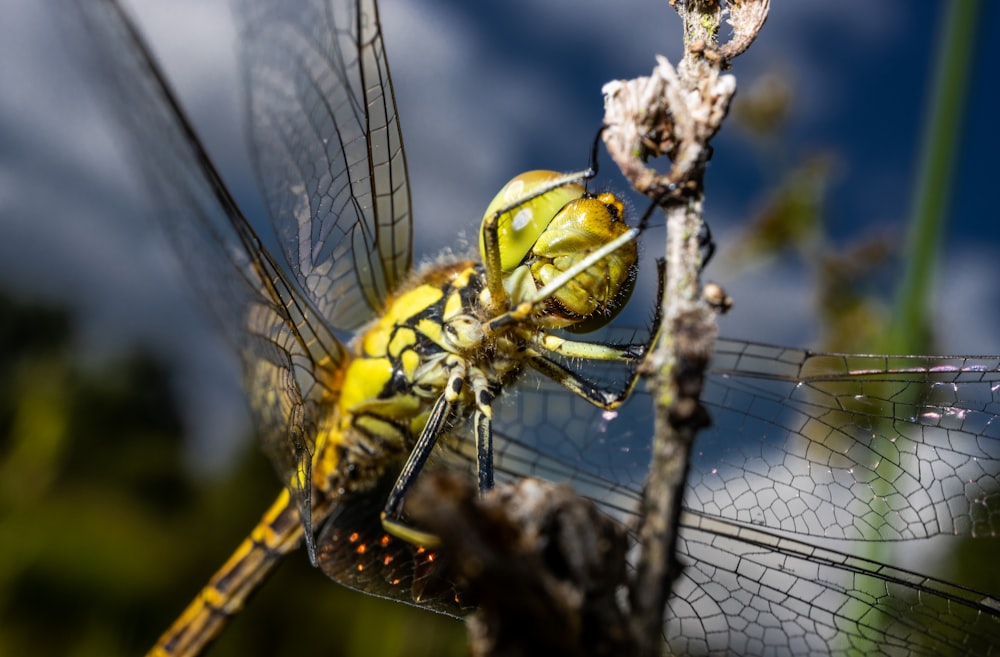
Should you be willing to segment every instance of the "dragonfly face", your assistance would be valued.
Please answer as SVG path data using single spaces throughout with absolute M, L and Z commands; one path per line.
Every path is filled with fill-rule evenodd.
M 265 447 L 288 486 L 244 544 L 158 645 L 159 654 L 195 654 L 280 559 L 306 536 L 316 536 L 316 560 L 330 577 L 362 590 L 449 612 L 460 613 L 464 601 L 435 577 L 431 553 L 386 534 L 379 513 L 399 519 L 406 487 L 396 475 L 397 468 L 458 464 L 471 472 L 489 449 L 497 479 L 533 475 L 570 482 L 616 518 L 634 519 L 648 459 L 648 394 L 634 393 L 628 413 L 615 413 L 622 395 L 592 381 L 625 362 L 626 374 L 640 351 L 570 340 L 547 329 L 588 316 L 604 321 L 616 311 L 634 273 L 634 243 L 612 198 L 581 199 L 582 188 L 546 173 L 517 182 L 532 191 L 552 184 L 551 193 L 495 201 L 485 219 L 481 264 L 459 261 L 411 276 L 411 219 L 402 144 L 375 5 L 372 1 L 284 4 L 249 1 L 240 8 L 254 158 L 287 268 L 265 250 L 239 211 L 114 3 L 81 2 L 79 8 L 109 75 L 102 82 L 138 165 L 163 207 L 162 221 L 219 314 L 220 325 L 244 359 L 246 383 Z M 903 570 L 868 554 L 873 545 L 893 540 L 907 545 L 939 535 L 995 535 L 1000 471 L 1000 360 L 828 355 L 721 340 L 704 398 L 715 424 L 696 445 L 678 543 L 682 564 L 664 633 L 671 651 L 793 654 L 851 652 L 964 654 L 1000 641 L 997 598 Z M 491 401 L 526 368 L 539 374 L 505 403 Z M 568 252 L 560 243 L 568 225 L 582 223 L 601 216 Z M 334 333 L 365 326 L 357 342 L 345 346 Z M 491 340 L 497 343 L 489 363 L 479 347 Z M 581 372 L 568 371 L 571 362 L 586 362 Z
M 505 291 L 514 305 L 524 301 L 551 284 L 585 257 L 629 231 L 622 218 L 624 204 L 611 194 L 587 196 L 583 187 L 574 182 L 551 189 L 552 185 L 565 179 L 565 174 L 548 171 L 532 171 L 517 176 L 505 185 L 487 208 L 480 234 L 480 251 L 484 262 L 490 262 L 487 244 L 490 225 L 495 221 Z M 638 257 L 635 243 L 630 241 L 564 283 L 560 284 L 536 315 L 538 326 L 588 332 L 606 324 L 622 309 L 629 298 L 636 274 Z

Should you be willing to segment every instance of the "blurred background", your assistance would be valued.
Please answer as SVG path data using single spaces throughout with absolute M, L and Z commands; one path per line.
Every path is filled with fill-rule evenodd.
M 160 234 L 81 67 L 74 60 L 53 6 L 24 0 L 4 0 L 0 38 L 0 383 L 0 654 L 123 655 L 142 653 L 247 532 L 279 489 L 273 471 L 256 449 L 234 359 L 220 339 Z M 722 335 L 775 343 L 853 351 L 906 350 L 933 353 L 1000 353 L 1000 279 L 995 262 L 1000 236 L 992 187 L 998 141 L 991 114 L 998 98 L 989 53 L 1000 8 L 987 2 L 957 44 L 968 58 L 939 73 L 948 7 L 977 3 L 814 0 L 776 4 L 758 42 L 733 64 L 740 90 L 730 118 L 717 138 L 708 176 L 706 212 L 720 250 L 706 274 L 726 287 L 737 305 L 721 322 Z M 570 11 L 557 2 L 448 2 L 384 0 L 381 15 L 409 159 L 419 261 L 473 233 L 489 198 L 514 174 L 531 168 L 582 169 L 603 113 L 600 88 L 608 80 L 649 73 L 658 52 L 678 61 L 681 25 L 665 1 L 575 2 Z M 304 554 L 289 559 L 210 654 L 464 654 L 462 626 L 454 621 L 345 591 L 310 568 Z M 237 199 L 261 229 L 267 231 L 243 139 L 235 26 L 225 2 L 128 2 Z M 897 344 L 908 266 L 931 276 L 918 293 L 928 319 Z M 945 224 L 929 234 L 935 250 L 917 259 L 906 238 L 928 193 Z M 957 113 L 945 118 L 941 148 L 927 155 L 935 93 L 959 99 Z M 621 192 L 625 185 L 607 161 L 596 184 Z M 645 239 L 644 258 L 656 257 L 663 231 Z M 938 74 L 958 87 L 935 85 Z

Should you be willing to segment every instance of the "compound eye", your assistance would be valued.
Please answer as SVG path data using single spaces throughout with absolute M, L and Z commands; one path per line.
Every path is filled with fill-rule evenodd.
M 533 246 L 528 261 L 538 289 L 545 286 L 580 263 L 585 257 L 627 232 L 630 228 L 622 221 L 623 203 L 612 194 L 603 194 L 596 197 L 585 197 L 573 200 L 560 210 Z M 590 332 L 608 323 L 627 304 L 635 281 L 637 265 L 637 247 L 635 241 L 629 241 L 589 267 L 576 273 L 572 279 L 552 294 L 548 322 L 560 316 L 564 321 L 561 327 L 574 332 Z
M 538 238 L 564 205 L 586 193 L 584 187 L 577 183 L 563 185 L 538 196 L 533 196 L 565 174 L 553 171 L 536 170 L 520 174 L 508 182 L 493 199 L 484 214 L 483 227 L 496 215 L 498 240 L 502 271 L 509 272 L 516 268 L 524 259 Z M 485 230 L 480 230 L 480 246 L 481 256 L 486 262 Z

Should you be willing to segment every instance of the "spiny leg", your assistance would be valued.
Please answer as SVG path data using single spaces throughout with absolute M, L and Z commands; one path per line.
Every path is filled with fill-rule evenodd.
M 592 404 L 604 410 L 615 410 L 628 398 L 638 379 L 638 374 L 632 372 L 625 388 L 619 391 L 609 391 L 597 385 L 565 367 L 539 354 L 531 354 L 527 360 L 528 364 L 534 369 Z
M 480 493 L 484 493 L 494 487 L 492 426 L 492 420 L 490 416 L 477 410 L 474 415 L 474 429 L 476 437 L 477 463 L 477 475 Z
M 535 347 L 564 357 L 613 362 L 635 362 L 644 356 L 658 337 L 662 322 L 662 303 L 665 290 L 665 261 L 657 259 L 658 285 L 654 315 L 651 328 L 649 344 L 609 345 L 564 339 L 558 336 L 542 333 L 532 335 L 529 340 Z M 637 383 L 640 374 L 638 368 L 633 369 L 624 388 L 616 393 L 603 390 L 577 373 L 555 362 L 536 351 L 529 352 L 529 365 L 547 377 L 598 407 L 609 411 L 619 407 L 631 393 Z
M 473 368 L 469 373 L 476 406 L 473 423 L 476 440 L 477 466 L 477 477 L 481 495 L 494 487 L 492 426 L 492 410 L 493 394 L 490 389 L 488 380 L 481 370 Z
M 414 544 L 429 547 L 435 547 L 439 542 L 437 537 L 409 526 L 402 521 L 402 506 L 406 495 L 426 463 L 439 437 L 454 420 L 461 393 L 464 387 L 466 372 L 465 363 L 461 358 L 449 359 L 448 367 L 451 371 L 443 393 L 436 400 L 418 439 L 410 453 L 388 496 L 381 518 L 383 528 L 390 534 Z
M 411 543 L 433 548 L 440 542 L 436 536 L 411 527 L 402 521 L 402 507 L 406 495 L 426 463 L 438 439 L 456 418 L 461 395 L 467 380 L 471 383 L 476 406 L 473 420 L 477 447 L 477 476 L 481 494 L 494 486 L 492 428 L 492 405 L 493 397 L 487 377 L 478 369 L 468 369 L 464 360 L 456 356 L 446 364 L 451 371 L 445 390 L 438 398 L 432 408 L 428 420 L 407 459 L 389 495 L 381 517 L 382 525 L 387 532 Z
M 637 361 L 643 357 L 649 348 L 646 343 L 613 345 L 565 339 L 559 336 L 538 331 L 530 336 L 530 342 L 537 349 L 558 355 L 566 358 L 618 362 L 630 362 Z

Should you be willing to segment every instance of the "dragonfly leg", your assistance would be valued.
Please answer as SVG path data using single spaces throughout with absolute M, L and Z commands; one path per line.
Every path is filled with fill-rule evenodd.
M 492 422 L 492 408 L 493 394 L 490 389 L 488 381 L 480 370 L 475 369 L 470 372 L 470 377 L 475 398 L 476 408 L 473 419 L 474 431 L 476 439 L 477 467 L 477 473 L 479 488 L 481 495 L 494 487 L 493 457 Z
M 662 260 L 657 260 L 657 268 L 659 277 L 656 303 L 649 344 L 635 344 L 613 345 L 570 340 L 546 333 L 531 335 L 530 340 L 537 349 L 549 352 L 563 357 L 605 361 L 636 362 L 643 358 L 657 338 L 661 328 L 665 265 Z M 610 392 L 587 380 L 577 373 L 555 362 L 536 351 L 530 355 L 529 363 L 534 369 L 600 408 L 610 411 L 618 408 L 629 396 L 637 383 L 640 374 L 638 368 L 633 368 L 624 388 L 617 392 Z
M 615 410 L 628 398 L 638 379 L 638 375 L 634 372 L 630 377 L 626 387 L 619 391 L 609 391 L 587 380 L 578 374 L 540 354 L 534 354 L 529 357 L 528 362 L 532 368 L 596 406 L 604 410 Z
M 612 345 L 582 341 L 569 340 L 556 335 L 540 332 L 530 335 L 532 344 L 537 348 L 567 358 L 577 358 L 589 360 L 631 362 L 639 361 L 646 352 L 649 346 L 644 343 Z
M 465 384 L 466 370 L 464 361 L 458 357 L 449 361 L 448 365 L 451 371 L 443 393 L 436 400 L 432 408 L 428 419 L 416 443 L 410 453 L 389 495 L 381 516 L 382 527 L 390 534 L 414 544 L 429 547 L 435 546 L 440 542 L 437 537 L 409 526 L 402 519 L 402 506 L 406 495 L 424 466 L 434 447 L 438 438 L 455 418 L 458 403 Z
M 477 471 L 480 494 L 494 488 L 492 425 L 492 419 L 489 415 L 477 409 L 474 416 L 474 426 L 476 438 L 477 460 Z

